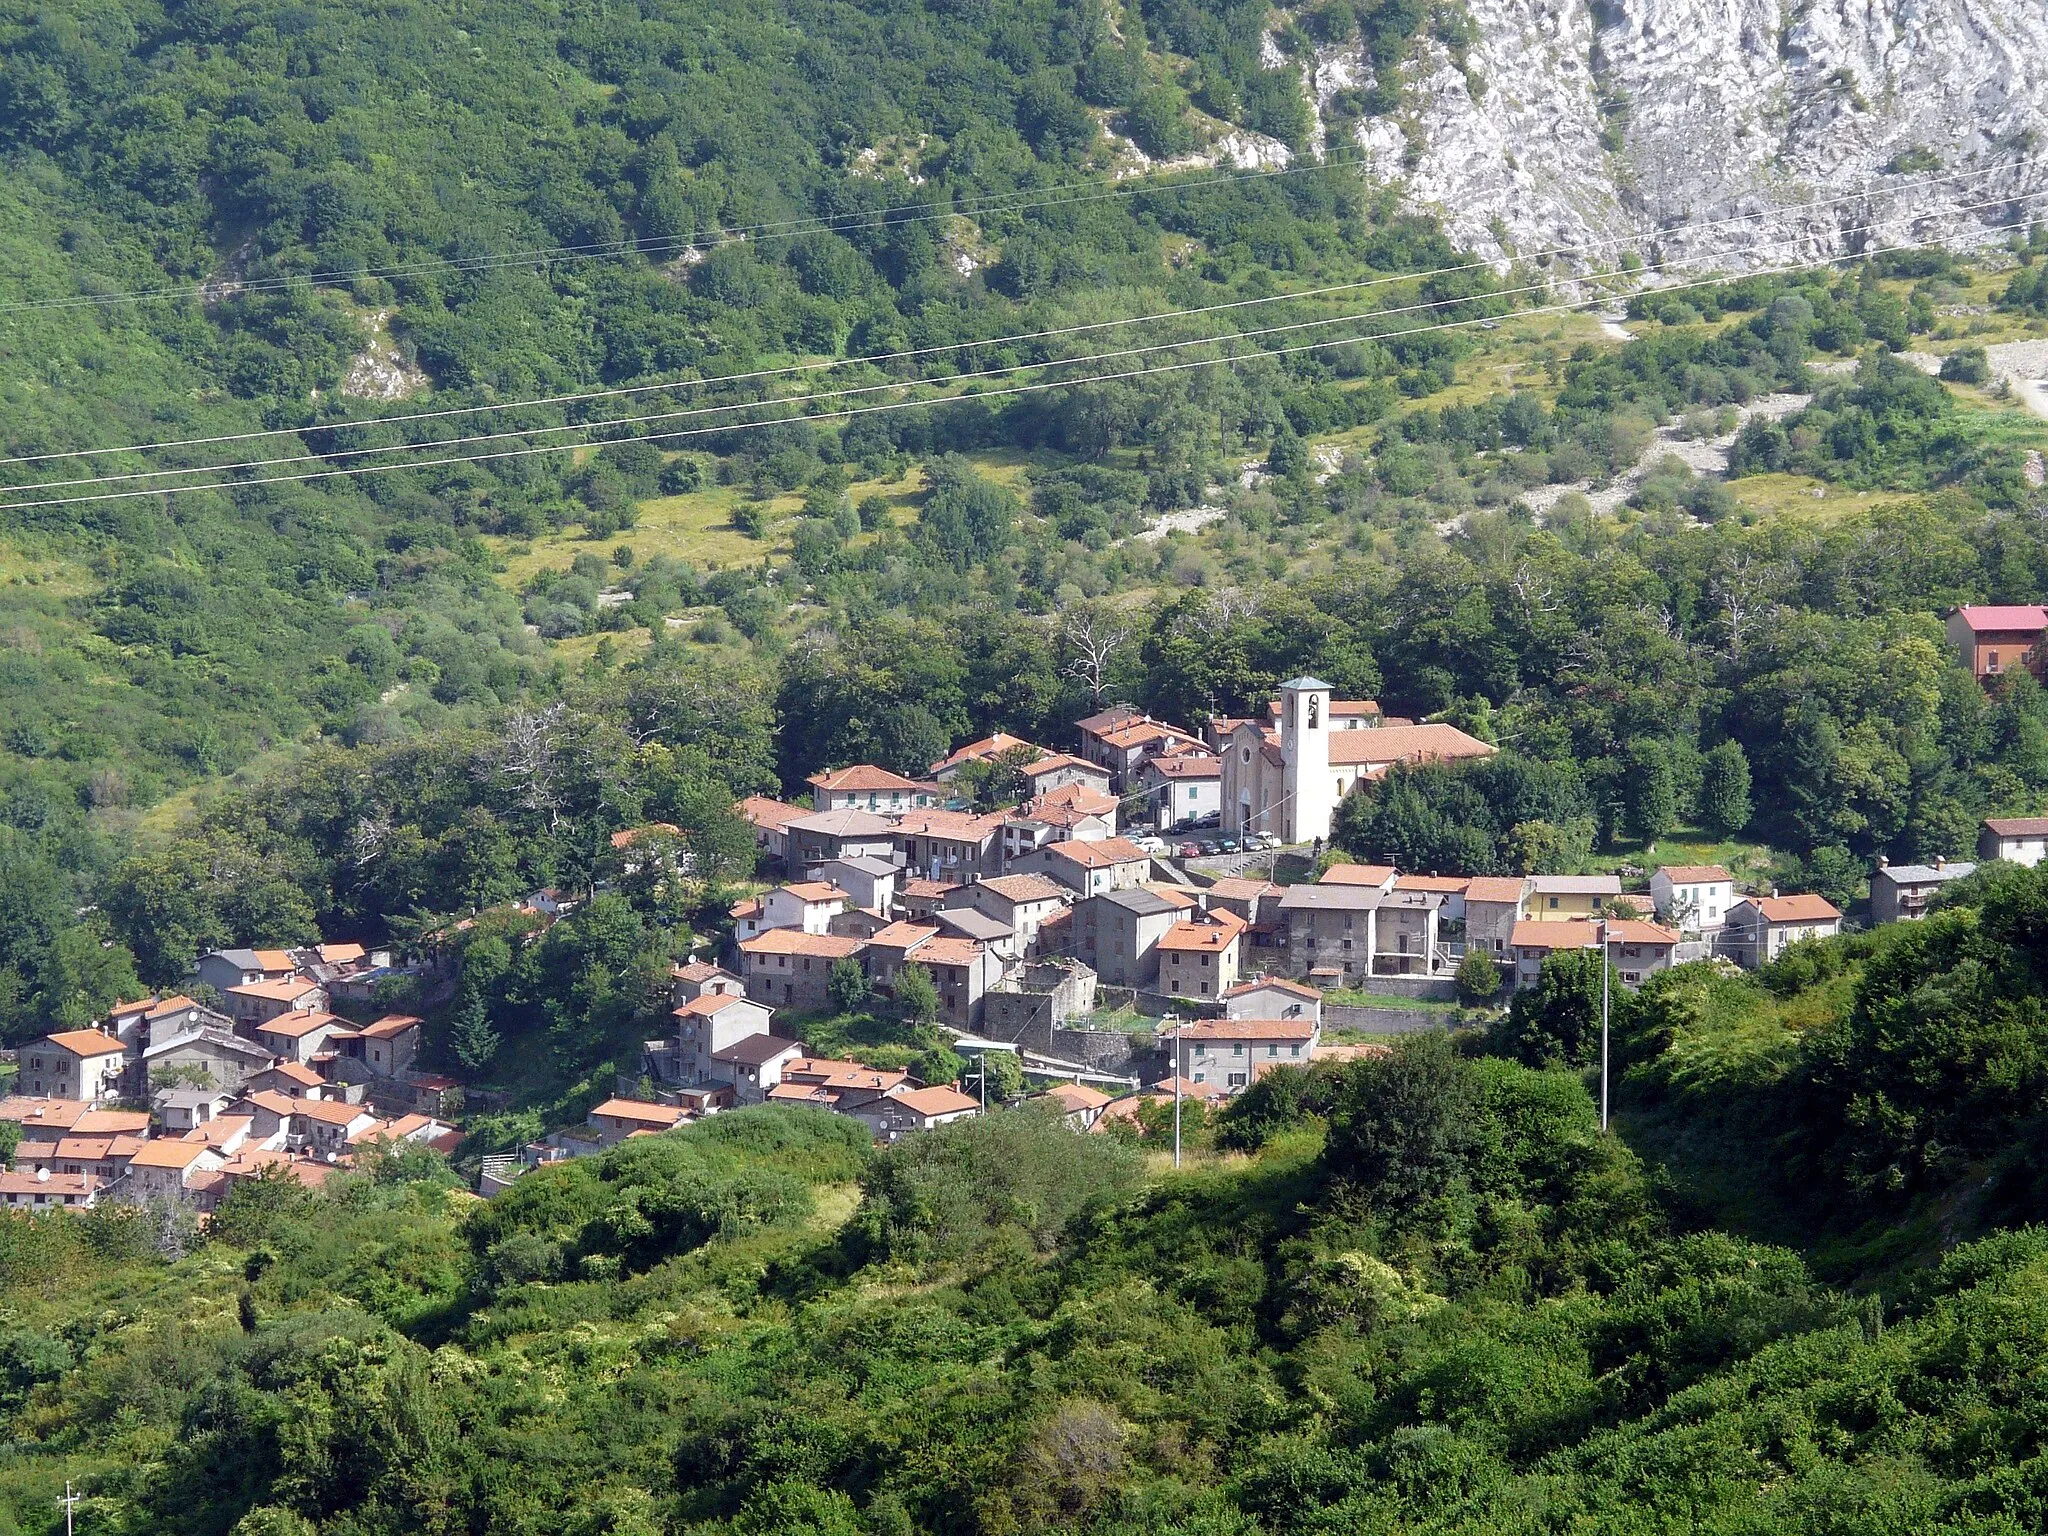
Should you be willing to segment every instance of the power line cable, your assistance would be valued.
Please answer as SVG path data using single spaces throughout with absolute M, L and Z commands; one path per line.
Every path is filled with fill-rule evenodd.
M 251 441 L 314 432 L 403 424 L 490 412 L 590 403 L 595 400 L 624 398 L 671 389 L 709 387 L 863 365 L 876 365 L 974 349 L 1048 339 L 1121 326 L 1325 296 L 1491 268 L 1491 262 L 1473 261 L 1457 265 L 1185 309 L 1006 336 L 954 342 L 856 358 L 823 360 L 721 377 L 672 380 L 515 401 L 495 402 L 385 416 L 101 448 L 86 448 L 0 458 L 0 466 Z M 1870 195 L 1872 187 L 1861 191 L 1772 208 L 1686 227 L 1692 234 L 1856 201 Z M 1971 171 L 1929 174 L 1881 186 L 1888 193 L 1906 186 L 1977 179 L 2047 161 L 2046 155 Z M 1617 236 L 1533 253 L 1517 261 L 1537 261 L 1633 242 L 1633 236 Z M 1971 208 L 1993 207 L 2041 194 L 2031 193 L 1993 199 Z M 1878 226 L 1874 224 L 1836 231 L 1837 235 Z
M 327 461 L 432 450 L 565 433 L 589 433 L 722 414 L 772 405 L 797 406 L 912 387 L 917 381 L 891 380 L 864 386 L 850 385 L 798 395 L 722 403 L 638 416 L 522 428 L 417 442 L 312 451 L 311 456 Z M 1326 326 L 1437 310 L 1463 304 L 1545 291 L 1549 284 L 1530 285 L 1353 314 L 1346 314 L 1134 348 L 958 373 L 936 383 L 948 384 L 1012 375 L 1024 368 L 1049 368 L 1115 360 L 1215 342 L 1250 339 Z M 18 489 L 46 490 L 268 468 L 304 462 L 304 454 L 249 461 L 118 472 L 29 484 Z M 1658 272 L 1695 266 L 1707 257 L 1659 264 Z M 1962 205 L 1952 211 L 1962 213 L 2010 202 L 2002 198 L 1982 204 Z M 1803 236 L 1789 236 L 1754 249 L 1771 249 L 1798 242 Z M 1161 318 L 1179 318 L 1240 306 L 1227 304 Z M 1630 274 L 1618 269 L 1588 277 L 1595 282 Z M 1841 234 L 1866 233 L 1873 225 L 1845 227 Z M 182 487 L 166 485 L 152 488 L 169 491 Z
M 616 441 L 669 442 L 789 423 L 842 420 L 869 414 L 1015 396 L 1291 355 L 1355 341 L 1392 340 L 1415 335 L 1468 328 L 1498 317 L 1481 316 L 1390 332 L 1377 332 L 1268 349 L 1246 356 L 1201 359 L 1073 379 L 1045 381 L 936 399 L 896 401 L 856 409 L 822 412 L 627 437 Z M 347 467 L 188 486 L 130 489 L 0 505 L 0 513 L 189 492 L 244 489 L 275 484 L 299 484 L 385 472 L 467 465 L 579 450 L 588 443 L 546 445 L 440 459 Z M 1937 240 L 1906 243 L 1750 274 L 1769 275 L 1867 259 L 1872 256 L 1930 249 L 1943 243 Z M 1517 311 L 1511 318 L 1574 312 L 1606 301 L 1600 297 Z M 1717 276 L 1664 287 L 1659 292 L 1682 292 L 1721 284 L 1728 279 Z M 1167 344 L 1146 351 L 1213 343 L 1226 337 Z M 765 407 L 796 403 L 787 399 L 748 403 Z

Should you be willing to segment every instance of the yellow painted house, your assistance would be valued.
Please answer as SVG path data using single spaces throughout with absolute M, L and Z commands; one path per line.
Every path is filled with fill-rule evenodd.
M 1523 902 L 1524 917 L 1536 921 L 1565 921 L 1598 917 L 1621 893 L 1619 875 L 1532 875 Z

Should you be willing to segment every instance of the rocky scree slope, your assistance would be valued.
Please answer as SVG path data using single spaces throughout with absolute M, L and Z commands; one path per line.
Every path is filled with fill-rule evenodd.
M 1563 248 L 1579 251 L 1572 268 L 1605 268 L 1625 249 L 1653 262 L 1761 265 L 1825 258 L 1867 247 L 1936 240 L 1966 246 L 2048 213 L 2048 5 L 2039 0 L 1818 0 L 1786 10 L 1766 0 L 1465 0 L 1478 37 L 1461 67 L 1439 43 L 1423 41 L 1403 66 L 1401 110 L 1362 122 L 1356 134 L 1373 172 L 1444 218 L 1456 238 L 1503 260 Z M 1371 81 L 1372 64 L 1356 47 L 1323 50 L 1305 68 L 1312 95 L 1326 112 L 1336 92 Z M 1972 173 L 1967 181 L 1933 182 L 1929 173 Z M 1766 213 L 1743 225 L 1713 228 L 1714 221 Z M 1821 209 L 1796 205 L 1856 195 Z M 1958 203 L 1995 205 L 1958 213 Z

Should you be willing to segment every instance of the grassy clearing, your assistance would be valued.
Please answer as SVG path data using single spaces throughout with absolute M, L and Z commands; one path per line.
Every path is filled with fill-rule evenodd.
M 1621 873 L 1641 869 L 1645 886 L 1649 872 L 1666 865 L 1719 865 L 1727 869 L 1738 883 L 1766 881 L 1775 855 L 1762 843 L 1738 839 L 1719 839 L 1699 828 L 1679 828 L 1653 845 L 1623 844 L 1612 851 L 1596 854 L 1589 863 L 1593 871 Z

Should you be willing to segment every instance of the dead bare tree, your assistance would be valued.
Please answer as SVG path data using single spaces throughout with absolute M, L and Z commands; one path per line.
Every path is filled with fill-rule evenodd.
M 1063 667 L 1065 674 L 1075 678 L 1088 688 L 1091 702 L 1098 705 L 1102 702 L 1109 672 L 1116 658 L 1131 637 L 1131 624 L 1112 611 L 1094 608 L 1076 608 L 1061 615 L 1059 634 L 1070 653 Z

